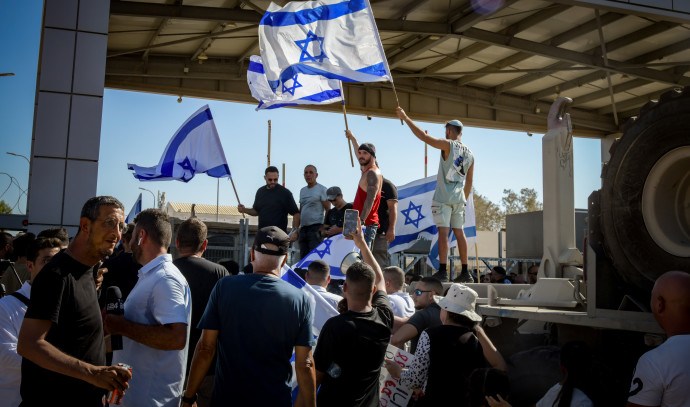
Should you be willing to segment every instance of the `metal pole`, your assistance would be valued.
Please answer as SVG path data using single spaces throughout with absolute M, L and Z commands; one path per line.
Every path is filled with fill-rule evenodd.
M 271 120 L 268 120 L 268 143 L 267 162 L 267 167 L 271 166 L 270 165 L 270 161 L 271 145 Z
M 151 190 L 146 189 L 142 187 L 139 187 L 140 190 L 143 190 L 149 192 L 152 196 L 154 203 L 154 209 L 156 206 L 156 198 L 154 194 Z

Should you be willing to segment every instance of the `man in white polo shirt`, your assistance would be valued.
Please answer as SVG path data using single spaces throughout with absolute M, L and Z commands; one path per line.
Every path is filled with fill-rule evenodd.
M 123 349 L 114 351 L 113 364 L 124 363 L 133 367 L 133 374 L 129 389 L 123 399 L 122 405 L 136 407 L 145 406 L 168 407 L 178 407 L 182 395 L 188 347 L 188 341 L 191 318 L 191 294 L 186 279 L 172 262 L 172 257 L 166 252 L 171 242 L 172 232 L 168 217 L 162 210 L 149 209 L 140 213 L 135 220 L 136 226 L 132 236 L 131 247 L 135 260 L 144 266 L 139 270 L 139 280 L 130 293 L 124 305 L 124 316 L 106 315 L 106 327 L 110 334 L 123 336 Z

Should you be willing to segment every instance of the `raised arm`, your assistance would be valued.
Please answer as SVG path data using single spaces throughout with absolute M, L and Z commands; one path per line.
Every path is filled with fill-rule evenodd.
M 359 149 L 359 145 L 356 138 L 350 130 L 346 130 L 346 137 L 351 141 L 355 154 Z
M 353 239 L 356 246 L 360 250 L 364 263 L 365 263 L 372 267 L 375 274 L 375 285 L 376 289 L 385 292 L 385 283 L 382 271 L 365 241 L 360 221 L 358 221 L 357 230 L 349 236 Z
M 428 135 L 421 129 L 410 119 L 402 108 L 398 107 L 396 111 L 398 117 L 405 122 L 412 131 L 415 136 L 425 143 L 433 147 L 444 151 L 447 156 L 450 151 L 450 142 L 445 139 L 439 139 Z
M 504 359 L 500 353 L 488 337 L 482 327 L 478 325 L 475 329 L 475 333 L 479 341 L 483 351 L 484 356 L 493 368 L 507 372 L 508 368 L 506 363 Z

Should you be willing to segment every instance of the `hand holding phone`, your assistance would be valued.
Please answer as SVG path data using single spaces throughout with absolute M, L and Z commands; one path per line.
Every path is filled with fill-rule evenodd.
M 343 233 L 344 237 L 351 240 L 352 238 L 350 235 L 357 232 L 357 225 L 359 218 L 359 211 L 352 209 L 347 209 L 345 212 L 343 226 Z

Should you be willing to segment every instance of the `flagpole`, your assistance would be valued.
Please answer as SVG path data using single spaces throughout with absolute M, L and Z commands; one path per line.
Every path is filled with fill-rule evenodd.
M 346 129 L 346 131 L 349 130 L 346 110 L 345 101 L 343 98 L 342 102 L 342 106 L 344 117 Z M 347 137 L 348 143 L 348 150 L 350 155 L 351 163 L 352 167 L 354 168 L 354 164 L 352 150 L 351 140 Z
M 241 204 L 240 201 L 237 191 L 235 186 L 234 181 L 232 177 L 230 177 L 230 181 L 231 181 L 234 192 L 235 193 L 238 204 L 238 205 Z M 243 212 L 242 214 L 243 218 L 246 218 L 245 214 Z
M 271 142 L 271 120 L 268 120 L 268 144 L 267 163 L 267 167 L 270 167 L 270 162 Z
M 427 173 L 428 159 L 427 145 L 428 144 L 424 143 L 424 175 L 425 179 L 427 177 Z M 428 134 L 428 131 L 425 130 L 425 134 Z
M 476 241 L 474 245 L 475 247 L 475 267 L 477 271 L 477 279 L 480 280 L 476 282 L 481 282 L 479 266 L 478 259 L 478 246 Z
M 217 196 L 216 215 L 216 222 L 220 221 L 219 220 L 219 182 L 220 178 L 217 178 Z

